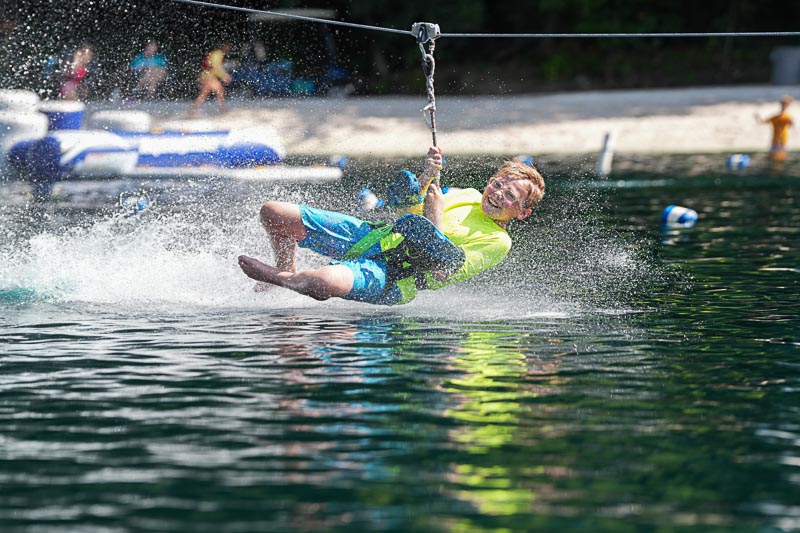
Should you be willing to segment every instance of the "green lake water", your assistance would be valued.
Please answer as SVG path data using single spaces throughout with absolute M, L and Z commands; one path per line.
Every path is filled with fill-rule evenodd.
M 117 217 L 112 206 L 119 192 L 141 184 L 63 185 L 48 204 L 30 203 L 24 184 L 0 183 L 4 200 L 0 207 L 0 530 L 5 531 L 585 531 L 790 531 L 800 526 L 800 179 L 751 170 L 741 175 L 629 171 L 601 181 L 570 165 L 542 161 L 549 192 L 533 218 L 511 229 L 516 246 L 504 264 L 470 283 L 423 295 L 410 305 L 388 308 L 341 301 L 320 303 L 280 291 L 261 295 L 235 265 L 240 252 L 271 259 L 256 213 L 263 199 L 276 198 L 349 209 L 361 185 L 377 187 L 396 163 L 354 162 L 341 183 L 306 187 L 248 186 L 219 182 L 148 185 L 156 206 L 134 218 Z M 477 185 L 495 161 L 453 159 L 443 178 L 448 185 Z M 696 227 L 663 231 L 659 214 L 670 203 L 690 207 L 700 214 Z M 301 253 L 300 266 L 320 264 L 318 257 Z

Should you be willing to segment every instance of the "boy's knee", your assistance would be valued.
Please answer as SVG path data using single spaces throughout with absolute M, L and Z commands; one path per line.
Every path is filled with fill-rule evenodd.
M 260 212 L 260 218 L 262 223 L 265 227 L 272 228 L 278 227 L 280 219 L 282 218 L 281 213 L 281 202 L 273 201 L 267 201 L 262 206 Z
M 299 208 L 297 205 L 291 203 L 278 201 L 266 201 L 260 209 L 260 220 L 266 231 L 272 235 L 290 238 L 296 241 L 301 241 L 306 237 L 305 228 Z

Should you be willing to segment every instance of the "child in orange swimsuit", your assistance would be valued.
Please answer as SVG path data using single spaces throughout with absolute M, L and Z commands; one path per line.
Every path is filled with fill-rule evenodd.
M 786 159 L 787 155 L 786 147 L 788 135 L 788 130 L 793 124 L 792 116 L 788 114 L 787 109 L 794 99 L 788 95 L 783 95 L 780 100 L 780 112 L 777 114 L 766 119 L 756 118 L 763 123 L 770 123 L 773 129 L 773 132 L 770 151 L 770 155 L 771 159 L 779 161 Z

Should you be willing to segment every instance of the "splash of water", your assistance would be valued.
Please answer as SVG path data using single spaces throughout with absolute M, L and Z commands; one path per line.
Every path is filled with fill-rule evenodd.
M 102 303 L 129 306 L 159 303 L 204 306 L 236 305 L 252 286 L 239 272 L 235 260 L 236 254 L 242 247 L 257 248 L 265 244 L 263 236 L 244 229 L 231 236 L 229 228 L 220 227 L 210 222 L 197 221 L 180 212 L 167 216 L 132 218 L 113 217 L 93 223 L 87 227 L 71 227 L 58 232 L 44 231 L 3 250 L 0 259 L 4 265 L 0 271 L 0 285 L 8 290 L 16 287 L 32 290 L 42 298 L 58 301 Z
M 412 305 L 389 309 L 345 301 L 318 302 L 278 288 L 263 295 L 254 291 L 254 283 L 239 270 L 236 259 L 239 254 L 253 255 L 267 262 L 273 261 L 269 243 L 257 219 L 257 202 L 252 196 L 214 199 L 214 195 L 202 190 L 190 199 L 176 202 L 170 209 L 153 209 L 136 217 L 98 216 L 81 225 L 73 222 L 25 234 L 6 228 L 0 251 L 0 288 L 5 303 L 40 300 L 97 304 L 125 309 L 186 310 L 201 309 L 231 309 L 332 308 L 346 312 L 377 314 L 388 313 L 428 318 L 444 317 L 471 320 L 500 320 L 570 316 L 578 314 L 629 312 L 638 292 L 649 289 L 661 274 L 655 261 L 649 256 L 645 245 L 613 231 L 598 208 L 596 193 L 579 192 L 561 196 L 537 209 L 536 220 L 519 225 L 512 233 L 516 245 L 504 264 L 468 282 L 436 292 L 423 292 Z M 321 266 L 326 260 L 305 250 L 298 251 L 298 268 Z M 291 201 L 304 201 L 288 190 L 277 193 Z

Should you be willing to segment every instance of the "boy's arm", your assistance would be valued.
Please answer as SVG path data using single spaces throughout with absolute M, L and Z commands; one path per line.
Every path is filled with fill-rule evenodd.
M 444 225 L 443 223 L 444 201 L 443 195 L 440 188 L 435 183 L 431 183 L 426 194 L 424 202 L 423 215 L 435 225 L 437 229 L 443 232 Z
M 429 187 L 436 175 L 442 168 L 442 160 L 441 149 L 436 147 L 430 147 L 425 159 L 423 171 L 416 177 L 419 188 L 418 193 L 422 199 L 421 203 L 413 205 L 406 205 L 397 209 L 397 217 L 401 216 L 405 214 L 418 214 L 424 216 L 433 222 L 441 231 L 441 225 L 435 222 L 426 212 L 428 201 L 428 195 Z
M 436 147 L 430 147 L 426 156 L 424 169 L 419 180 L 421 189 L 420 193 L 424 195 L 423 215 L 429 220 L 441 231 L 443 231 L 443 223 L 444 201 L 443 195 L 437 183 L 432 182 L 436 175 L 442 168 L 442 152 L 440 148 Z

